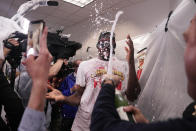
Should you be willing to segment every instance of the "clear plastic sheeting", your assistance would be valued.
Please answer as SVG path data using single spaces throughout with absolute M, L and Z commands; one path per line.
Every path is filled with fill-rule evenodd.
M 0 59 L 4 59 L 3 48 L 3 40 L 7 39 L 10 34 L 16 31 L 20 31 L 21 29 L 17 24 L 16 22 L 7 18 L 0 16 Z
M 165 28 L 166 20 L 164 20 L 162 24 L 157 28 L 157 30 L 152 33 L 148 40 L 146 40 L 146 45 L 148 45 L 147 55 L 145 59 L 143 72 L 141 77 L 140 82 L 142 88 L 142 92 L 138 100 L 137 105 L 148 119 L 152 121 L 163 120 L 176 117 L 181 117 L 183 112 L 185 108 L 192 100 L 187 93 L 187 82 L 184 64 L 184 53 L 185 43 L 182 34 L 187 28 L 191 20 L 196 12 L 196 5 L 193 0 L 183 0 L 176 9 L 173 13 L 168 24 L 168 32 L 165 32 Z

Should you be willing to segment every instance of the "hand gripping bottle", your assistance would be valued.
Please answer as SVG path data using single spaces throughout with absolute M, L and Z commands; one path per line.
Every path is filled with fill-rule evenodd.
M 132 122 L 130 123 L 135 123 L 135 120 L 133 114 L 131 113 L 124 112 L 123 108 L 124 106 L 128 106 L 128 101 L 125 99 L 124 98 L 119 90 L 116 89 L 115 92 L 115 106 L 119 115 L 122 120 L 126 120 Z

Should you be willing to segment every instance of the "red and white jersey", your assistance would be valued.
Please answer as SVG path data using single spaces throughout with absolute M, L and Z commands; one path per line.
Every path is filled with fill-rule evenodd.
M 76 84 L 80 86 L 85 88 L 81 100 L 72 128 L 72 131 L 89 131 L 90 122 L 91 118 L 91 115 L 93 108 L 101 87 L 102 76 L 107 73 L 108 65 L 109 61 L 104 61 L 97 58 L 95 58 L 90 60 L 82 62 L 79 67 L 77 73 L 76 80 Z M 125 92 L 126 88 L 127 88 L 128 76 L 128 66 L 127 62 L 121 61 L 116 58 L 117 57 L 112 57 L 113 61 L 112 70 L 113 74 L 120 76 L 122 78 L 122 82 L 119 84 L 118 89 L 119 90 L 123 92 Z

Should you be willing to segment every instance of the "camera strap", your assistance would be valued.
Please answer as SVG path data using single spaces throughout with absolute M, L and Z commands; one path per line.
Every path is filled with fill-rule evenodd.
M 15 47 L 15 46 L 6 40 L 4 40 L 3 43 L 4 43 L 4 47 L 8 48 L 9 49 L 14 49 Z

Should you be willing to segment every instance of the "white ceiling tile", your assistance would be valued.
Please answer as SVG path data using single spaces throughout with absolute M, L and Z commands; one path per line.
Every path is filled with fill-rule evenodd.
M 86 18 L 81 16 L 77 16 L 75 13 L 73 16 L 67 17 L 67 19 L 65 19 L 73 23 L 80 22 L 83 20 L 86 20 Z
M 18 9 L 20 6 L 21 5 L 26 2 L 28 1 L 26 0 L 14 0 L 13 5 L 15 5 Z
M 7 15 L 8 18 L 10 18 L 16 14 L 18 9 L 16 6 L 11 6 Z
M 32 21 L 33 20 L 35 20 L 44 19 L 42 20 L 46 19 L 46 15 L 38 13 L 32 12 L 25 16 L 26 18 Z
M 70 3 L 65 2 L 62 0 L 58 0 L 59 4 L 58 9 L 63 10 L 68 13 L 70 14 L 70 13 L 75 11 L 81 8 L 77 6 Z
M 53 16 L 49 16 L 45 18 L 46 22 L 55 23 L 56 23 L 61 20 L 59 19 L 61 18 Z
M 137 4 L 143 2 L 150 1 L 148 0 L 127 0 L 129 1 L 133 4 Z
M 111 6 L 113 7 L 110 7 L 118 10 L 122 9 L 131 5 L 131 4 L 128 0 L 124 0 L 122 1 L 117 3 Z
M 96 5 L 98 9 L 99 7 L 100 11 L 101 9 L 104 10 L 112 6 L 113 5 L 122 1 L 125 1 L 123 0 L 96 0 L 95 3 L 95 7 Z
M 31 11 L 34 13 L 39 13 L 43 14 L 50 15 L 54 13 L 54 11 L 58 9 L 58 7 L 54 6 L 42 6 L 44 7 L 39 7 L 35 10 Z
M 89 10 L 95 5 L 96 0 L 95 0 L 82 8 Z
M 76 12 L 73 14 L 79 16 L 86 18 L 84 17 L 91 17 L 89 16 L 93 13 L 92 12 L 84 8 L 81 8 L 83 9 L 80 9 Z
M 98 0 L 94 2 L 93 1 L 90 7 L 78 10 L 76 13 L 76 15 L 86 17 L 91 17 L 100 15 L 107 11 L 107 10 L 111 8 L 115 8 L 118 7 L 118 9 L 122 7 L 128 5 L 126 4 L 130 4 L 131 3 L 126 0 L 111 0 L 113 1 L 107 0 Z M 116 7 L 112 7 L 114 6 L 116 5 Z
M 8 17 L 7 16 L 7 14 L 8 12 L 0 7 L 0 16 Z
M 58 18 L 53 16 L 51 16 L 47 17 L 46 19 L 44 19 L 46 23 L 50 25 L 51 26 L 52 25 L 56 27 L 65 26 L 73 24 L 69 21 L 61 19 Z
M 0 3 L 0 14 L 3 16 L 7 17 L 8 14 L 13 1 L 15 0 L 1 0 Z
M 70 25 L 73 24 L 69 21 L 63 20 L 59 20 L 57 23 L 62 26 L 65 25 Z
M 68 11 L 64 10 L 57 9 L 57 10 L 50 14 L 51 15 L 58 17 L 62 17 L 62 19 L 66 18 L 68 15 L 69 17 L 69 15 L 74 13 L 74 11 L 72 12 L 73 11 L 66 12 Z

